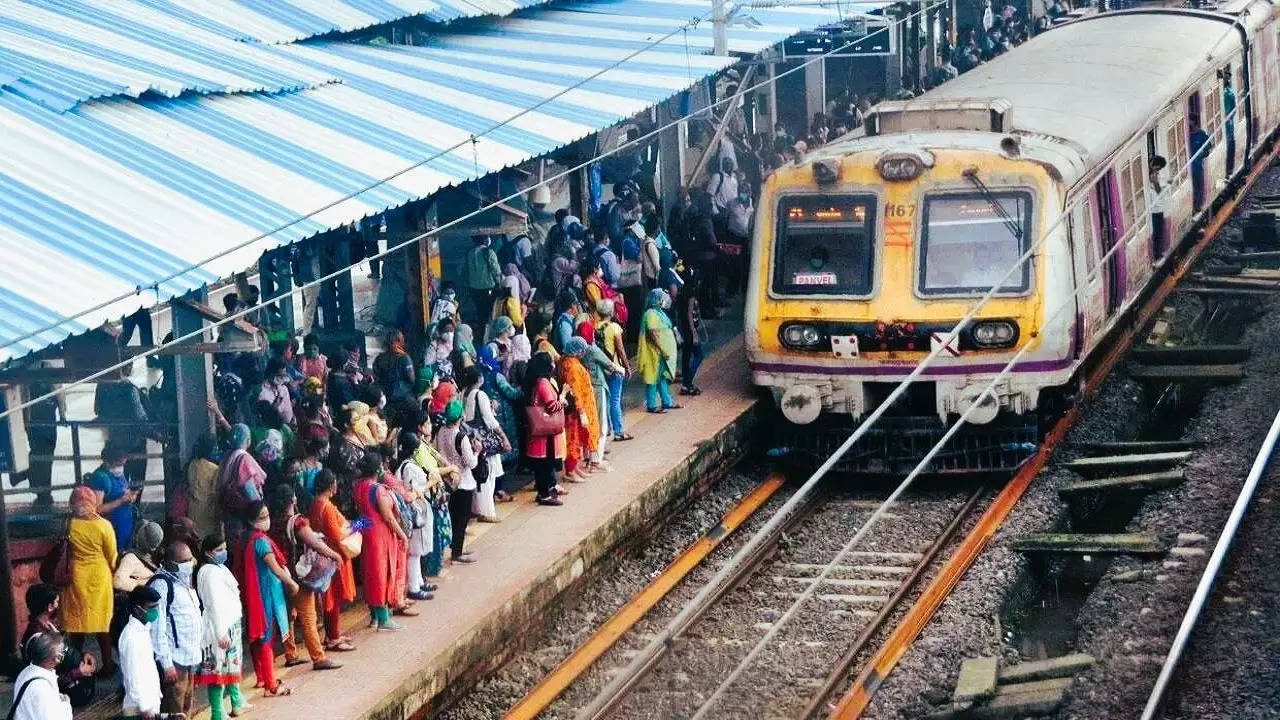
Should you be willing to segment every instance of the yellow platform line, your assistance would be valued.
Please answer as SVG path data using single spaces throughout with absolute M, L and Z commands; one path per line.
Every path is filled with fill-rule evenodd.
M 786 479 L 779 473 L 773 473 L 723 516 L 721 521 L 688 547 L 658 576 L 634 596 L 505 715 L 505 720 L 531 720 L 545 709 L 693 570 L 726 538 L 781 488 Z

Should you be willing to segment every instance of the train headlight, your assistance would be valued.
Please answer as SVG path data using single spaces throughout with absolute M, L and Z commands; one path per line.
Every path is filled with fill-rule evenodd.
M 983 348 L 998 348 L 1011 346 L 1016 342 L 1018 335 L 1018 328 L 1015 322 L 1004 320 L 990 320 L 976 323 L 973 328 L 972 333 L 973 340 L 976 345 Z
M 780 338 L 784 346 L 793 349 L 812 349 L 818 347 L 824 340 L 822 331 L 814 325 L 799 323 L 792 323 L 782 326 L 780 333 Z

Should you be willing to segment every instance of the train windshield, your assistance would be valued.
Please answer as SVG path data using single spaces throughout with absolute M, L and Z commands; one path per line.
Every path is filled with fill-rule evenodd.
M 919 274 L 919 289 L 922 294 L 964 294 L 985 292 L 1005 277 L 1005 283 L 999 291 L 1006 293 L 1021 293 L 1028 289 L 1030 281 L 1030 263 L 1024 263 L 1017 272 L 1007 272 L 1025 251 L 1030 238 L 1031 198 L 1027 192 L 989 192 L 935 196 L 925 198 Z
M 868 195 L 786 196 L 779 201 L 777 231 L 774 249 L 773 292 L 785 295 L 867 295 L 872 291 L 873 240 L 875 197 Z

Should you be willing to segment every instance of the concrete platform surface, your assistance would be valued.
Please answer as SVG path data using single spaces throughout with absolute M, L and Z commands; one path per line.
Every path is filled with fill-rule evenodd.
M 654 416 L 640 409 L 627 414 L 628 429 L 636 440 L 610 444 L 613 473 L 597 473 L 586 483 L 570 485 L 563 508 L 536 507 L 527 491 L 519 501 L 500 505 L 501 524 L 479 524 L 467 543 L 477 559 L 475 565 L 449 567 L 434 600 L 416 603 L 419 617 L 397 618 L 407 627 L 401 632 L 377 633 L 349 622 L 345 628 L 359 648 L 353 652 L 332 654 L 346 666 L 336 671 L 314 672 L 308 664 L 286 671 L 276 666 L 294 693 L 288 698 L 264 698 L 259 690 L 249 692 L 253 718 L 404 719 L 424 711 L 442 691 L 499 664 L 502 649 L 535 623 L 547 606 L 617 544 L 654 521 L 670 502 L 684 497 L 700 478 L 743 450 L 755 402 L 744 360 L 741 335 L 713 352 L 699 372 L 700 398 L 678 397 L 685 408 Z

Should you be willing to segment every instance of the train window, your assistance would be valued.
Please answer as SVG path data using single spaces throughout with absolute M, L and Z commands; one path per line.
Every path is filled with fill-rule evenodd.
M 1021 292 L 1028 289 L 1030 282 L 1030 263 L 1024 263 L 1018 272 L 1008 272 L 1027 247 L 1031 224 L 1030 195 L 1025 192 L 996 192 L 985 195 L 979 193 L 932 196 L 925 199 L 918 288 L 924 294 L 980 293 L 986 291 L 1008 274 L 1001 292 Z
M 868 195 L 806 195 L 785 197 L 779 201 L 773 286 L 774 293 L 790 295 L 868 295 L 872 288 L 875 197 Z
M 1146 177 L 1143 169 L 1141 153 L 1133 157 L 1126 163 L 1120 164 L 1120 189 L 1122 204 L 1122 213 L 1125 230 L 1131 228 L 1142 223 L 1140 219 L 1146 208 L 1146 203 L 1144 195 L 1144 185 Z
M 1188 162 L 1188 139 L 1184 117 L 1179 116 L 1171 122 L 1166 132 L 1166 147 L 1168 166 L 1167 170 L 1169 178 L 1176 183 L 1182 183 L 1185 179 L 1178 176 Z

